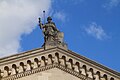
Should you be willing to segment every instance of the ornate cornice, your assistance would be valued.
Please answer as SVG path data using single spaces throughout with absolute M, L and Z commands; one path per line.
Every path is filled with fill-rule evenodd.
M 76 57 L 76 59 L 79 59 L 88 64 L 95 67 L 96 65 L 96 68 L 104 70 L 105 72 L 109 72 L 110 74 L 110 71 L 112 75 L 113 74 L 120 76 L 120 72 L 115 71 L 107 67 L 102 65 L 103 64 L 97 63 L 97 62 L 87 58 L 76 53 L 70 50 L 66 50 L 58 47 L 60 49 L 57 49 L 58 51 L 63 53 L 64 52 L 71 54 L 71 55 Z
M 50 69 L 51 68 L 58 68 L 71 74 L 75 76 L 84 80 L 86 77 L 87 79 L 88 80 L 95 79 L 97 80 L 96 76 L 100 78 L 100 79 L 105 78 L 106 78 L 107 76 L 108 80 L 119 80 L 120 78 L 120 73 L 114 71 L 93 61 L 73 52 L 69 50 L 58 48 L 60 47 L 54 47 L 56 48 L 52 48 L 45 50 L 42 48 L 34 50 L 29 51 L 24 53 L 18 54 L 4 58 L 1 58 L 0 61 L 0 76 L 1 76 L 3 80 L 7 78 L 9 80 L 10 76 L 12 78 L 16 78 L 16 79 L 22 76 L 23 77 L 29 75 L 46 70 Z M 19 68 L 21 65 L 21 61 L 22 63 L 22 68 L 25 70 L 19 73 L 18 73 L 20 69 Z M 29 66 L 28 69 L 25 67 Z M 36 66 L 38 68 L 33 68 Z M 36 58 L 37 62 L 35 60 Z M 12 70 L 13 68 L 13 72 Z M 28 70 L 29 69 L 31 70 Z
M 47 70 L 54 68 L 57 68 L 62 70 L 70 74 L 79 78 L 83 80 L 93 80 L 93 79 L 81 74 L 78 73 L 80 72 L 77 72 L 71 69 L 65 67 L 65 66 L 55 63 L 56 64 L 52 64 L 45 66 L 41 67 L 31 70 L 19 73 L 20 74 L 17 74 L 9 76 L 3 78 L 2 80 L 15 80 L 19 78 L 20 78 L 31 75 L 37 73 Z

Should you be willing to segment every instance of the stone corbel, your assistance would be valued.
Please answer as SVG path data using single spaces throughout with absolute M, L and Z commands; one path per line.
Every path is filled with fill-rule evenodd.
M 79 72 L 79 69 L 77 65 L 73 65 L 74 71 Z
M 11 70 L 11 75 L 17 74 L 16 73 L 16 71 L 13 67 Z
M 99 79 L 102 80 L 108 80 L 103 77 Z
M 38 64 L 39 63 L 35 62 L 31 65 L 33 68 L 33 69 L 38 68 Z
M 70 62 L 66 62 L 67 68 L 72 69 L 72 64 Z
M 0 77 L 3 77 L 4 76 L 4 72 L 2 70 L 0 73 Z
M 100 80 L 99 75 L 97 74 L 94 75 L 94 80 Z
M 86 75 L 86 72 L 84 68 L 80 68 L 81 74 Z
M 88 77 L 93 78 L 93 75 L 91 71 L 87 71 Z
M 52 59 L 50 58 L 48 58 L 48 62 L 46 63 L 51 64 L 52 64 Z

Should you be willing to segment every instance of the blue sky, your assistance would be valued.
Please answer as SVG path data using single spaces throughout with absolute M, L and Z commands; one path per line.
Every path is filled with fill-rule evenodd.
M 46 13 L 46 18 L 48 15 L 52 16 L 53 20 L 56 24 L 58 29 L 63 32 L 64 32 L 65 38 L 64 36 L 64 41 L 68 44 L 68 48 L 73 51 L 88 58 L 106 66 L 110 68 L 119 72 L 120 72 L 120 27 L 120 0 L 52 0 L 49 4 L 45 3 L 46 5 L 50 5 L 46 7 L 41 9 L 37 7 L 36 12 L 37 10 L 39 11 L 40 10 L 41 12 L 37 12 L 41 15 L 39 16 L 42 17 L 42 9 L 43 10 L 47 10 Z M 22 52 L 33 49 L 38 48 L 40 48 L 43 43 L 43 36 L 41 31 L 39 28 L 37 21 L 38 14 L 34 14 L 34 16 L 24 20 L 31 20 L 29 24 L 26 26 L 32 26 L 30 29 L 31 30 L 20 35 L 19 39 L 18 37 L 19 43 L 19 48 L 18 52 Z M 33 25 L 33 24 L 31 24 L 34 19 L 34 25 L 33 27 Z M 30 3 L 33 4 L 37 4 L 35 3 Z M 48 1 L 50 0 L 45 0 Z M 26 13 L 28 12 L 23 12 Z M 35 17 L 36 19 L 33 18 Z

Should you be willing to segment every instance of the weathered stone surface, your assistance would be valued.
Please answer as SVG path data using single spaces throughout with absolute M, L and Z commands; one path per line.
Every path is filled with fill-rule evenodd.
M 93 80 L 120 80 L 120 73 L 114 71 L 93 61 L 90 60 L 69 50 L 64 49 L 56 47 L 55 48 L 45 49 L 47 50 L 41 49 L 37 49 L 29 51 L 24 53 L 18 54 L 4 58 L 1 58 L 0 61 L 0 80 L 17 80 L 21 79 L 26 80 L 33 80 L 33 78 L 37 80 L 40 80 L 36 78 L 39 78 L 35 76 L 38 74 L 44 74 L 49 78 L 48 80 L 59 80 L 58 77 L 56 76 L 60 76 L 61 79 L 60 80 L 76 80 L 80 79 Z M 42 75 L 40 78 L 44 80 L 44 75 Z M 54 79 L 53 79 L 53 75 L 56 78 Z M 49 75 L 51 74 L 51 78 Z M 64 78 L 66 79 L 62 79 L 62 77 Z M 46 74 L 49 73 L 51 73 L 50 74 Z
M 38 73 L 28 76 L 21 78 L 17 79 L 20 80 L 82 80 L 76 77 L 61 70 L 56 68 L 52 68 L 54 69 L 47 70 L 43 72 Z

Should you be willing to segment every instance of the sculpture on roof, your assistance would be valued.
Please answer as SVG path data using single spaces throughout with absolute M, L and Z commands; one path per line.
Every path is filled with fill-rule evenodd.
M 48 45 L 56 46 L 56 44 L 62 44 L 63 45 L 64 44 L 63 39 L 64 35 L 62 31 L 61 33 L 57 28 L 54 22 L 52 22 L 52 18 L 49 16 L 47 19 L 47 23 L 44 24 L 42 23 L 40 17 L 39 20 L 39 25 L 41 30 L 42 30 L 44 37 L 44 42 L 43 46 Z

